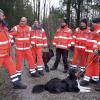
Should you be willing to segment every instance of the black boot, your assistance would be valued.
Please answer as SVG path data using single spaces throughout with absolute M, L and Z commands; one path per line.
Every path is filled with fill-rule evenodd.
M 45 65 L 45 70 L 46 72 L 50 72 L 48 65 Z
M 97 87 L 94 89 L 99 92 L 100 92 L 100 82 Z
M 68 71 L 69 70 L 64 70 L 63 73 L 67 73 Z
M 31 77 L 40 77 L 40 75 L 38 71 L 36 71 L 36 72 L 31 74 Z
M 54 67 L 50 68 L 50 70 L 53 70 L 51 71 L 56 70 L 57 70 L 57 67 L 52 66 Z
M 44 76 L 44 71 L 42 70 L 38 70 L 38 73 L 42 76 Z
M 90 79 L 90 83 L 94 84 L 98 84 L 100 82 L 96 81 L 95 81 L 91 79 Z
M 14 87 L 12 88 L 17 89 L 26 89 L 27 87 L 27 86 L 23 84 L 19 81 L 14 83 L 13 84 Z
M 82 86 L 88 86 L 89 85 L 89 81 L 83 80 L 80 82 L 81 87 Z

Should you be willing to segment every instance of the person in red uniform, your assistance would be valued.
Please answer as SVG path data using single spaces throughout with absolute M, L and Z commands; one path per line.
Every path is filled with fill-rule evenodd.
M 71 45 L 72 35 L 72 31 L 64 21 L 62 22 L 61 23 L 61 27 L 59 28 L 55 34 L 53 41 L 53 44 L 56 48 L 56 59 L 54 64 L 52 68 L 50 69 L 52 70 L 56 70 L 60 61 L 61 56 L 62 56 L 64 65 L 64 71 L 62 72 L 67 73 L 69 67 L 68 66 L 67 60 L 68 56 L 68 49 Z
M 37 20 L 35 21 L 34 22 L 34 23 L 32 27 L 32 39 L 31 37 L 33 46 L 32 49 L 33 57 L 35 64 L 35 65 L 39 74 L 43 76 L 44 74 L 44 70 L 43 72 L 44 68 L 42 54 L 43 47 L 44 48 L 48 47 L 47 46 L 47 39 L 46 34 L 44 30 L 41 26 Z
M 87 22 L 83 20 L 82 22 L 81 20 L 80 27 L 78 28 L 76 28 L 75 33 L 73 36 L 72 45 L 74 45 L 75 48 L 74 49 L 73 57 L 72 62 L 72 67 L 77 67 L 78 66 L 83 70 L 84 70 L 86 63 L 86 54 L 87 56 L 85 49 L 86 49 L 85 44 L 85 43 L 87 39 L 87 35 L 89 34 L 86 34 L 90 32 L 89 26 L 88 28 L 87 23 Z M 79 58 L 79 62 L 78 64 L 78 60 Z
M 16 72 L 16 68 L 14 63 L 10 54 L 10 47 L 11 47 L 9 35 L 7 28 L 5 28 L 2 20 L 0 18 L 0 67 L 3 66 L 1 67 L 6 67 L 4 68 L 8 71 L 11 81 L 12 82 L 14 87 L 12 88 L 17 89 L 26 89 L 27 87 L 27 86 L 21 83 L 18 76 Z
M 32 46 L 31 43 L 31 27 L 27 25 L 27 19 L 26 17 L 22 17 L 20 21 L 19 25 L 17 25 L 13 28 L 11 34 L 10 32 L 10 37 L 13 38 L 14 38 L 15 42 L 15 46 L 16 60 L 16 64 L 17 74 L 18 74 L 20 79 L 21 79 L 22 69 L 22 60 L 25 58 L 27 61 L 28 62 L 30 75 L 33 77 L 39 77 L 39 75 L 38 75 L 34 65 L 34 62 L 32 54 L 31 47 Z
M 85 75 L 83 79 L 80 83 L 80 85 L 84 86 L 88 86 L 90 82 L 94 83 L 98 83 L 99 79 L 99 69 L 100 71 L 99 66 L 100 68 L 99 63 L 99 54 L 97 52 L 99 49 L 99 45 L 100 47 L 99 43 L 100 33 L 99 34 L 100 30 L 100 24 L 96 22 L 98 22 L 98 19 L 94 19 L 93 22 L 94 22 L 93 31 L 94 32 L 89 33 L 89 34 L 86 44 L 87 49 L 86 52 L 87 50 L 89 54 L 88 59 L 87 67 L 85 73 Z

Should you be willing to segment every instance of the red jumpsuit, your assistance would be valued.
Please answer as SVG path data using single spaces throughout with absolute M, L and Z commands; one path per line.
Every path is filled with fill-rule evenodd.
M 15 46 L 16 60 L 16 67 L 18 75 L 21 76 L 22 72 L 22 61 L 25 57 L 27 61 L 29 66 L 29 70 L 31 74 L 32 74 L 36 73 L 35 66 L 34 67 L 34 62 L 31 49 L 31 27 L 30 27 L 27 25 L 24 26 L 18 25 L 14 27 L 10 35 L 11 38 L 13 38 L 14 36 L 15 40 Z
M 84 78 L 83 79 L 83 80 L 88 81 L 89 81 L 91 77 L 93 79 L 91 80 L 98 81 L 99 79 L 99 65 L 98 56 L 93 53 L 93 51 L 96 47 L 97 49 L 97 38 L 96 33 L 90 33 L 88 36 L 88 38 L 86 44 L 86 48 L 87 46 L 86 52 L 88 52 L 88 57 L 87 66 Z
M 37 69 L 41 71 L 41 69 L 42 71 L 44 67 L 43 64 L 42 51 L 43 47 L 47 47 L 47 38 L 45 34 L 45 31 L 42 29 L 33 29 L 31 33 L 32 33 L 32 38 L 31 36 L 32 42 L 30 42 L 34 45 L 32 49 L 33 57 L 33 61 L 34 59 L 35 64 L 37 67 Z
M 78 27 L 75 31 L 75 35 L 73 35 L 73 39 L 72 43 L 74 46 L 75 47 L 72 61 L 72 65 L 73 67 L 77 67 L 78 63 L 78 59 L 80 56 L 79 65 L 80 66 L 82 67 L 80 68 L 84 68 L 86 64 L 86 55 L 87 55 L 85 51 L 85 47 L 86 49 L 85 44 L 85 43 L 87 39 L 87 35 L 89 35 L 86 33 L 90 32 L 89 28 L 88 28 L 84 30 L 80 30 Z
M 10 39 L 8 34 L 9 34 L 6 28 L 4 28 L 1 24 L 0 26 L 0 67 L 3 66 L 6 68 L 10 76 L 11 80 L 11 82 L 15 83 L 16 82 L 19 80 L 17 75 L 16 70 L 15 64 L 14 64 L 12 59 L 10 55 Z

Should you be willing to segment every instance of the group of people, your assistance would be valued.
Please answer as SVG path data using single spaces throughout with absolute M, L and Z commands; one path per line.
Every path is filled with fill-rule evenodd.
M 44 75 L 43 66 L 44 68 L 42 54 L 42 49 L 44 48 L 48 48 L 47 39 L 44 29 L 41 26 L 38 21 L 35 21 L 31 28 L 29 25 L 28 27 L 27 23 L 27 19 L 26 17 L 22 17 L 20 20 L 19 24 L 12 28 L 10 32 L 7 31 L 9 30 L 5 27 L 4 18 L 4 13 L 1 9 L 0 12 L 0 66 L 3 65 L 7 69 L 10 76 L 11 82 L 12 82 L 15 89 L 25 89 L 28 87 L 27 86 L 21 83 L 22 67 L 22 60 L 25 58 L 27 60 L 29 68 L 29 72 L 32 78 L 33 77 L 39 77 Z M 81 71 L 85 73 L 82 81 L 80 81 L 80 85 L 85 86 L 89 85 L 90 82 L 97 83 L 99 82 L 100 74 L 100 68 L 99 64 L 100 60 L 99 55 L 100 57 L 100 24 L 100 20 L 95 23 L 91 32 L 90 27 L 89 28 L 86 20 L 82 20 L 78 28 L 76 28 L 74 32 L 69 28 L 67 23 L 63 20 L 61 23 L 60 27 L 56 32 L 52 42 L 54 46 L 56 49 L 56 59 L 54 64 L 51 69 L 52 70 L 56 70 L 60 61 L 61 55 L 63 60 L 64 66 L 64 71 L 62 72 L 67 73 L 69 68 L 69 67 L 67 59 L 68 57 L 68 53 L 69 49 L 73 47 L 74 48 L 73 52 L 73 56 L 71 65 L 73 68 L 77 68 L 77 67 L 81 69 Z M 15 50 L 16 62 L 16 66 L 14 63 L 11 56 L 10 51 L 11 45 L 14 45 Z M 95 89 L 99 91 L 100 91 L 100 88 Z
M 60 61 L 61 56 L 62 54 L 62 57 L 64 65 L 64 73 L 66 73 L 68 71 L 69 67 L 67 60 L 68 56 L 68 49 L 73 48 L 74 48 L 73 53 L 72 61 L 71 63 L 71 67 L 76 68 L 80 68 L 82 74 L 83 72 L 84 74 L 83 80 L 80 81 L 80 85 L 83 86 L 88 86 L 90 82 L 98 84 L 100 76 L 100 44 L 100 19 L 98 18 L 97 18 L 93 20 L 93 25 L 92 29 L 89 27 L 88 26 L 87 20 L 81 20 L 79 27 L 74 30 L 76 31 L 72 32 L 72 31 L 64 21 L 63 23 L 62 21 L 61 26 L 57 31 L 55 35 L 53 40 L 53 44 L 56 48 L 56 60 L 51 70 L 56 70 Z M 95 89 L 99 91 L 100 91 L 100 88 Z
M 5 66 L 10 76 L 11 82 L 12 82 L 15 89 L 26 89 L 27 86 L 21 83 L 22 67 L 22 62 L 24 58 L 27 60 L 29 68 L 29 72 L 31 77 L 39 77 L 44 75 L 43 69 L 44 65 L 43 67 L 42 51 L 42 48 L 46 48 L 47 46 L 47 38 L 44 30 L 41 26 L 38 21 L 35 21 L 33 27 L 32 25 L 32 29 L 27 23 L 27 19 L 26 17 L 22 17 L 20 20 L 19 24 L 13 27 L 9 33 L 8 30 L 4 23 L 4 13 L 1 9 L 0 16 L 1 16 L 0 19 L 0 66 Z M 16 64 L 15 66 L 13 59 L 12 61 L 12 58 L 10 52 L 11 45 L 13 45 L 15 50 Z

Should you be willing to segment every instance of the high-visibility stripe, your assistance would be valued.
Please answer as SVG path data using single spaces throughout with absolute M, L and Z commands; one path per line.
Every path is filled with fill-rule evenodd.
M 97 30 L 96 33 L 99 33 L 100 31 L 100 30 Z
M 77 48 L 81 48 L 85 49 L 85 46 L 74 46 Z
M 97 42 L 98 45 L 100 45 L 100 42 Z
M 92 76 L 92 79 L 95 81 L 99 81 L 99 76 Z
M 0 42 L 0 45 L 8 44 L 10 42 L 8 41 L 2 41 L 4 42 Z
M 38 70 L 43 70 L 43 68 L 38 68 Z
M 54 39 L 58 38 L 59 37 L 55 36 Z
M 85 38 L 77 38 L 75 39 L 82 40 L 88 40 Z
M 53 46 L 54 45 L 57 43 L 53 42 Z
M 70 65 L 73 67 L 77 68 L 77 65 Z
M 48 38 L 46 38 L 46 37 L 42 39 L 44 40 Z
M 26 50 L 31 48 L 32 47 L 28 47 L 22 48 L 16 47 L 17 50 Z
M 17 78 L 10 80 L 13 82 L 15 82 L 19 80 L 18 76 Z
M 88 40 L 87 38 L 87 42 L 91 42 L 96 43 L 98 42 L 95 40 Z
M 31 44 L 35 44 L 36 43 L 32 41 Z
M 36 44 L 36 46 L 43 46 L 43 44 Z
M 44 44 L 42 45 L 47 46 L 49 44 Z
M 38 68 L 43 68 L 43 65 L 39 66 L 36 67 Z
M 73 36 L 71 37 L 76 38 L 76 36 Z
M 69 37 L 59 36 L 56 38 L 67 39 L 72 39 L 72 37 Z
M 71 44 L 75 44 L 75 42 L 71 42 Z
M 90 79 L 90 77 L 86 76 L 84 76 L 83 80 L 89 81 Z
M 37 39 L 41 39 L 43 38 L 38 36 L 35 36 L 31 37 L 32 39 L 37 38 Z
M 60 47 L 67 48 L 67 46 L 61 45 L 57 45 L 57 47 Z
M 28 69 L 31 71 L 35 71 L 35 69 Z
M 86 49 L 85 51 L 88 52 L 93 53 L 93 50 Z
M 11 35 L 8 36 L 11 38 L 13 38 L 13 36 Z
M 68 44 L 68 46 L 71 46 L 71 44 Z
M 11 78 L 17 77 L 17 74 L 13 75 L 9 77 Z
M 25 40 L 30 40 L 30 38 L 14 38 L 17 40 L 22 40 L 20 41 Z
M 0 54 L 0 57 L 3 57 L 9 55 L 7 54 Z

